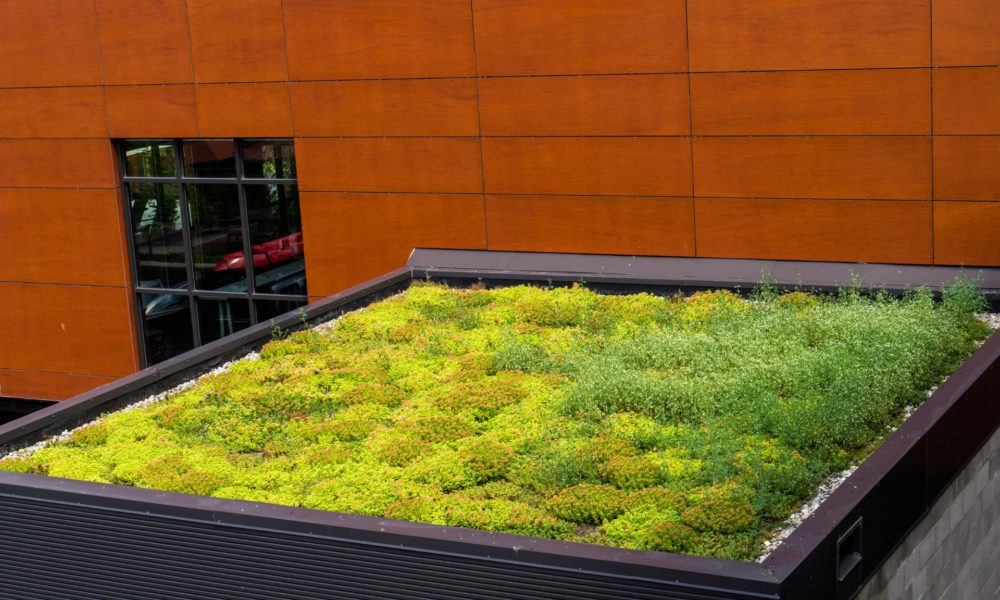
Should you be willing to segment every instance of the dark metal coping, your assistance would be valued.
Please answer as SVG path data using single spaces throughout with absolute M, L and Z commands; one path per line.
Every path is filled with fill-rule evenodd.
M 0 562 L 35 570 L 33 579 L 0 568 L 0 582 L 25 598 L 77 597 L 132 598 L 116 587 L 133 580 L 160 590 L 149 597 L 179 598 L 200 596 L 253 598 L 253 588 L 270 598 L 545 598 L 670 599 L 693 598 L 847 598 L 857 591 L 1000 423 L 1000 404 L 994 401 L 1000 385 L 1000 335 L 995 335 L 976 353 L 762 564 L 605 547 L 233 500 L 227 500 L 0 471 Z M 263 345 L 271 336 L 270 324 L 257 326 L 0 427 L 0 448 L 18 448 L 168 388 Z M 472 254 L 416 251 L 408 266 L 306 307 L 304 318 L 292 312 L 275 322 L 286 330 L 321 322 L 407 287 L 412 278 L 459 280 L 467 284 L 483 279 L 521 281 L 580 277 L 559 269 L 530 273 L 509 268 L 523 255 L 484 256 L 491 260 L 506 260 L 506 268 L 460 267 Z M 837 540 L 862 517 L 858 564 L 838 583 Z M 629 273 L 588 273 L 585 280 L 594 284 L 641 286 Z M 656 279 L 649 273 L 641 274 L 646 286 L 675 287 L 682 277 Z M 555 256 L 549 264 L 564 267 L 577 257 Z M 189 573 L 164 583 L 163 573 Z M 311 579 L 296 568 L 309 563 Z M 61 597 L 58 590 L 79 590 Z
M 809 290 L 830 291 L 859 280 L 863 285 L 898 293 L 924 286 L 936 291 L 961 276 L 979 278 L 979 286 L 994 306 L 1000 304 L 1000 268 L 981 268 L 828 262 L 662 257 L 461 250 L 414 249 L 407 264 L 416 277 L 448 278 L 451 274 L 460 278 L 477 277 L 494 280 L 584 282 L 691 289 L 727 287 L 753 288 L 766 276 L 774 286 L 780 289 L 800 288 Z

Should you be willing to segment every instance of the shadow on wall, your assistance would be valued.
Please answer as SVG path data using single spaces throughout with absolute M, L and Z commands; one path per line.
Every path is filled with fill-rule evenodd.
M 54 402 L 42 400 L 31 400 L 25 399 L 4 397 L 0 396 L 0 425 L 1 425 L 51 405 Z

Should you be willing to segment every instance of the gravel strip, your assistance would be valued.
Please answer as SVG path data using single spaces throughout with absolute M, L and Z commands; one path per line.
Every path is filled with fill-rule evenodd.
M 1000 313 L 984 313 L 976 315 L 978 318 L 987 324 L 995 330 L 1000 330 Z

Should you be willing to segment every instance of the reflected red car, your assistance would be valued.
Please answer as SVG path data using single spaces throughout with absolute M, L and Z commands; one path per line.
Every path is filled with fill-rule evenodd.
M 251 246 L 252 260 L 253 267 L 258 268 L 281 264 L 297 257 L 303 254 L 303 243 L 302 232 L 295 232 L 293 234 Z M 245 257 L 243 252 L 235 252 L 224 256 L 214 267 L 215 272 L 241 269 L 245 269 Z

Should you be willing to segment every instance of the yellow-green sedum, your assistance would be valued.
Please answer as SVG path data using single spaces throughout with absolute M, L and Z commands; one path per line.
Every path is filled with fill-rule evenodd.
M 959 283 L 938 304 L 924 291 L 899 299 L 864 296 L 851 289 L 825 298 L 798 292 L 781 295 L 762 289 L 749 302 L 729 292 L 704 292 L 685 298 L 648 295 L 608 296 L 577 287 L 546 290 L 527 286 L 459 291 L 426 283 L 341 319 L 333 329 L 304 331 L 266 345 L 257 359 L 242 361 L 161 402 L 109 416 L 33 453 L 0 461 L 2 469 L 173 491 L 275 503 L 586 542 L 741 559 L 755 559 L 770 531 L 810 495 L 815 485 L 865 455 L 902 414 L 970 354 L 990 331 L 972 317 L 982 302 L 971 284 Z

